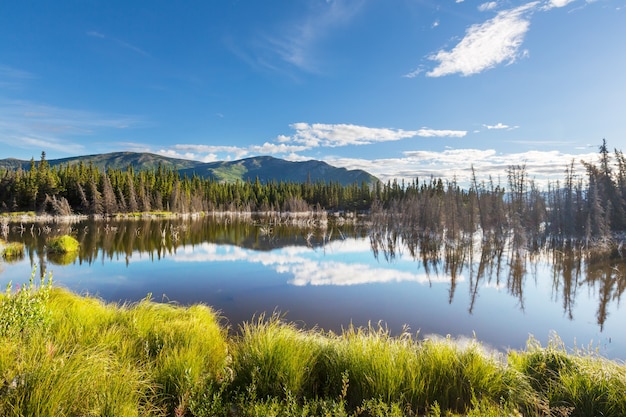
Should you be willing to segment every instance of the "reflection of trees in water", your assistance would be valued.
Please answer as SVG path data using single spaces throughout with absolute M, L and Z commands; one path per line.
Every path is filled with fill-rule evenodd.
M 25 243 L 31 263 L 37 263 L 43 267 L 47 264 L 46 242 L 52 237 L 67 234 L 74 236 L 80 243 L 79 252 L 75 262 L 90 264 L 95 262 L 116 259 L 124 259 L 129 262 L 134 254 L 147 255 L 150 259 L 157 260 L 177 252 L 180 247 L 210 243 L 232 245 L 263 251 L 290 245 L 306 245 L 310 247 L 321 247 L 332 240 L 361 236 L 366 232 L 359 231 L 351 224 L 335 224 L 331 222 L 322 224 L 312 216 L 300 221 L 266 218 L 252 218 L 248 216 L 233 215 L 229 216 L 182 217 L 174 218 L 144 218 L 131 220 L 83 221 L 72 223 L 52 223 L 22 227 L 16 226 L 9 233 L 11 239 L 19 240 Z
M 512 236 L 503 239 L 473 240 L 465 237 L 457 241 L 445 239 L 434 234 L 401 225 L 394 227 L 384 215 L 371 225 L 370 242 L 375 257 L 383 257 L 388 261 L 395 259 L 396 255 L 404 251 L 423 268 L 426 274 L 438 275 L 442 271 L 449 279 L 449 304 L 453 301 L 458 278 L 464 275 L 468 276 L 470 296 L 469 313 L 473 313 L 481 288 L 487 286 L 503 288 L 518 301 L 520 309 L 525 309 L 524 289 L 530 276 L 537 283 L 538 276 L 537 271 L 539 264 L 546 262 L 550 263 L 552 276 L 552 297 L 555 302 L 561 299 L 563 311 L 571 321 L 574 317 L 573 313 L 577 293 L 583 285 L 598 296 L 597 322 L 602 332 L 611 305 L 618 307 L 626 287 L 626 261 L 618 254 L 611 255 L 594 253 L 579 246 L 561 246 L 552 249 L 547 243 L 533 244 L 534 248 L 530 248 Z
M 525 309 L 524 290 L 527 281 L 539 264 L 546 262 L 550 263 L 552 278 L 552 299 L 562 305 L 563 313 L 573 320 L 577 296 L 584 288 L 592 294 L 597 294 L 597 322 L 602 330 L 613 306 L 618 307 L 626 287 L 626 263 L 618 251 L 609 256 L 598 255 L 578 245 L 549 246 L 550 242 L 528 248 L 518 243 L 501 230 L 478 239 L 466 231 L 464 223 L 459 221 L 454 232 L 417 227 L 418 211 L 408 214 L 381 210 L 369 218 L 366 228 L 348 224 L 328 223 L 321 228 L 319 223 L 305 221 L 294 227 L 292 223 L 228 216 L 166 219 L 146 218 L 138 220 L 13 225 L 7 233 L 7 239 L 24 241 L 30 264 L 38 264 L 40 273 L 45 274 L 48 261 L 58 264 L 73 262 L 90 264 L 100 261 L 124 259 L 128 264 L 136 254 L 155 260 L 175 254 L 182 246 L 191 246 L 209 243 L 232 245 L 263 251 L 290 245 L 322 247 L 331 240 L 369 237 L 371 249 L 375 257 L 393 263 L 399 256 L 408 256 L 420 264 L 427 275 L 445 274 L 449 279 L 449 303 L 453 302 L 459 280 L 467 277 L 470 298 L 468 312 L 473 313 L 482 288 L 490 286 L 504 289 L 517 300 L 520 308 Z M 46 244 L 48 238 L 69 233 L 80 241 L 80 251 L 75 259 L 47 259 Z M 432 218 L 432 212 L 425 217 Z

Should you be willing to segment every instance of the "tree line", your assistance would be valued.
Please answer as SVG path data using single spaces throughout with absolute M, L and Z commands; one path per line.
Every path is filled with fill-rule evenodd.
M 457 242 L 472 239 L 477 231 L 482 232 L 483 241 L 496 243 L 498 248 L 507 241 L 517 248 L 539 248 L 547 244 L 554 246 L 565 246 L 583 245 L 600 249 L 609 248 L 621 243 L 626 226 L 626 158 L 622 151 L 616 149 L 611 154 L 604 139 L 599 149 L 598 163 L 581 161 L 585 169 L 583 174 L 578 174 L 573 160 L 564 170 L 564 180 L 551 183 L 542 189 L 529 175 L 524 165 L 508 166 L 506 185 L 491 179 L 479 181 L 473 168 L 469 187 L 462 188 L 454 180 L 445 182 L 438 179 L 420 183 L 416 180 L 406 185 L 394 183 L 383 188 L 386 199 L 372 198 L 371 214 L 377 219 L 374 223 L 380 236 L 392 233 L 391 242 L 400 236 L 404 242 L 418 242 L 422 247 L 419 252 L 424 252 L 424 244 L 431 238 L 438 242 L 442 239 Z
M 455 181 L 438 178 L 418 179 L 409 182 L 393 180 L 386 183 L 343 185 L 337 182 L 262 182 L 258 178 L 252 181 L 221 182 L 195 175 L 182 177 L 173 169 L 160 166 L 155 170 L 113 169 L 101 170 L 91 164 L 82 163 L 50 166 L 43 151 L 40 161 L 31 160 L 29 169 L 0 169 L 0 212 L 32 211 L 57 215 L 81 214 L 99 216 L 107 216 L 123 213 L 166 211 L 181 213 L 218 211 L 367 211 L 379 218 L 378 225 L 393 224 L 394 229 L 416 234 L 432 234 L 451 239 L 466 239 L 480 229 L 485 240 L 502 240 L 512 236 L 516 245 L 539 245 L 548 240 L 556 243 L 581 242 L 610 242 L 626 228 L 626 157 L 617 148 L 612 154 L 603 140 L 597 164 L 583 161 L 586 175 L 577 175 L 574 162 L 564 168 L 564 179 L 548 185 L 547 189 L 540 189 L 522 165 L 509 166 L 505 185 L 491 179 L 479 181 L 474 169 L 469 187 L 462 187 Z
M 318 209 L 335 210 L 367 210 L 371 204 L 372 195 L 369 184 L 365 183 L 344 186 L 337 182 L 308 182 L 302 183 L 275 181 L 264 183 L 258 179 L 251 181 L 221 182 L 195 175 L 181 177 L 175 170 L 161 166 L 153 170 L 135 170 L 130 166 L 126 169 L 108 169 L 104 171 L 91 164 L 82 163 L 50 166 L 44 151 L 39 162 L 31 159 L 29 169 L 0 169 L 0 212 L 32 211 L 57 215 L 79 214 L 108 216 L 123 213 L 166 211 L 180 213 L 220 211 L 305 211 Z

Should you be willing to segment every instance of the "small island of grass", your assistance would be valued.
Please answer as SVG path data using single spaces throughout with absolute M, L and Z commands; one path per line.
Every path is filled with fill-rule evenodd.
M 0 239 L 0 257 L 8 261 L 18 260 L 23 258 L 25 253 L 25 245 L 20 242 L 6 242 Z
M 79 242 L 71 236 L 67 235 L 51 238 L 48 245 L 48 252 L 56 254 L 64 254 L 73 253 L 78 251 L 80 246 Z

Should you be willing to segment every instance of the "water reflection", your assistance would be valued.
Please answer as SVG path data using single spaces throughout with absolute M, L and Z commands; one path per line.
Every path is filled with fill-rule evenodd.
M 414 231 L 407 233 L 398 232 L 396 228 L 387 229 L 375 226 L 369 236 L 372 252 L 376 258 L 382 257 L 388 262 L 393 262 L 404 247 L 412 259 L 421 264 L 427 276 L 438 276 L 440 270 L 444 272 L 449 283 L 449 303 L 453 302 L 458 279 L 467 276 L 469 281 L 470 297 L 468 312 L 472 315 L 481 288 L 492 286 L 504 289 L 517 300 L 520 310 L 524 311 L 526 280 L 531 279 L 536 283 L 538 266 L 542 263 L 548 263 L 552 271 L 552 299 L 555 301 L 561 298 L 564 313 L 570 320 L 574 319 L 573 310 L 578 289 L 584 287 L 588 293 L 597 295 L 598 306 L 596 316 L 597 322 L 602 332 L 613 303 L 615 309 L 619 308 L 622 295 L 626 286 L 626 262 L 621 254 L 615 253 L 602 256 L 586 251 L 581 248 L 565 248 L 557 249 L 539 246 L 533 251 L 522 249 L 513 241 L 504 240 L 497 244 L 493 242 L 477 242 L 471 239 L 452 242 L 444 238 Z
M 484 333 L 494 332 L 493 344 L 508 345 L 516 329 L 520 334 L 513 336 L 523 343 L 530 332 L 556 330 L 586 340 L 602 332 L 615 339 L 614 330 L 626 316 L 620 305 L 626 284 L 626 264 L 619 252 L 606 256 L 596 256 L 579 248 L 552 249 L 538 245 L 531 251 L 508 239 L 483 241 L 472 235 L 453 239 L 373 221 L 356 224 L 339 222 L 290 222 L 273 219 L 221 216 L 217 217 L 127 220 L 96 222 L 14 224 L 2 230 L 4 240 L 25 242 L 27 264 L 37 264 L 42 275 L 47 269 L 66 270 L 68 278 L 89 273 L 89 277 L 73 285 L 80 291 L 94 292 L 110 300 L 141 299 L 148 293 L 163 294 L 181 303 L 202 301 L 216 306 L 232 319 L 238 314 L 243 321 L 257 312 L 282 306 L 297 314 L 295 318 L 329 327 L 346 325 L 351 321 L 384 320 L 444 334 L 455 331 L 470 334 L 479 328 Z M 51 237 L 69 233 L 80 242 L 80 252 L 67 256 L 54 256 L 46 252 L 46 243 Z M 0 280 L 18 264 L 1 262 Z M 583 330 L 591 320 L 595 329 Z M 498 319 L 504 329 L 496 331 Z

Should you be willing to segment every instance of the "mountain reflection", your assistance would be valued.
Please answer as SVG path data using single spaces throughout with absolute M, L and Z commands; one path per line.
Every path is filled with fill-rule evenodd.
M 513 297 L 522 312 L 527 308 L 525 293 L 529 280 L 536 285 L 539 278 L 536 273 L 539 265 L 549 265 L 551 276 L 551 299 L 561 305 L 565 317 L 573 321 L 578 292 L 584 292 L 597 301 L 596 319 L 601 331 L 612 309 L 619 308 L 626 284 L 626 264 L 620 253 L 598 256 L 580 248 L 568 247 L 552 248 L 538 245 L 531 250 L 512 239 L 491 239 L 485 242 L 472 236 L 450 238 L 408 227 L 399 227 L 388 221 L 377 221 L 374 217 L 359 225 L 354 223 L 305 221 L 297 222 L 263 218 L 242 218 L 235 216 L 209 216 L 200 218 L 149 219 L 112 221 L 15 225 L 3 232 L 6 240 L 24 242 L 30 263 L 40 265 L 41 274 L 45 273 L 48 263 L 55 265 L 105 263 L 110 260 L 123 260 L 127 265 L 137 258 L 155 261 L 168 257 L 177 262 L 245 262 L 261 264 L 287 277 L 287 282 L 294 286 L 345 286 L 408 282 L 430 285 L 448 285 L 448 304 L 454 303 L 459 287 L 469 291 L 467 311 L 473 314 L 482 291 L 492 287 Z M 46 242 L 51 236 L 70 234 L 80 242 L 80 251 L 72 256 L 56 257 L 46 253 Z

